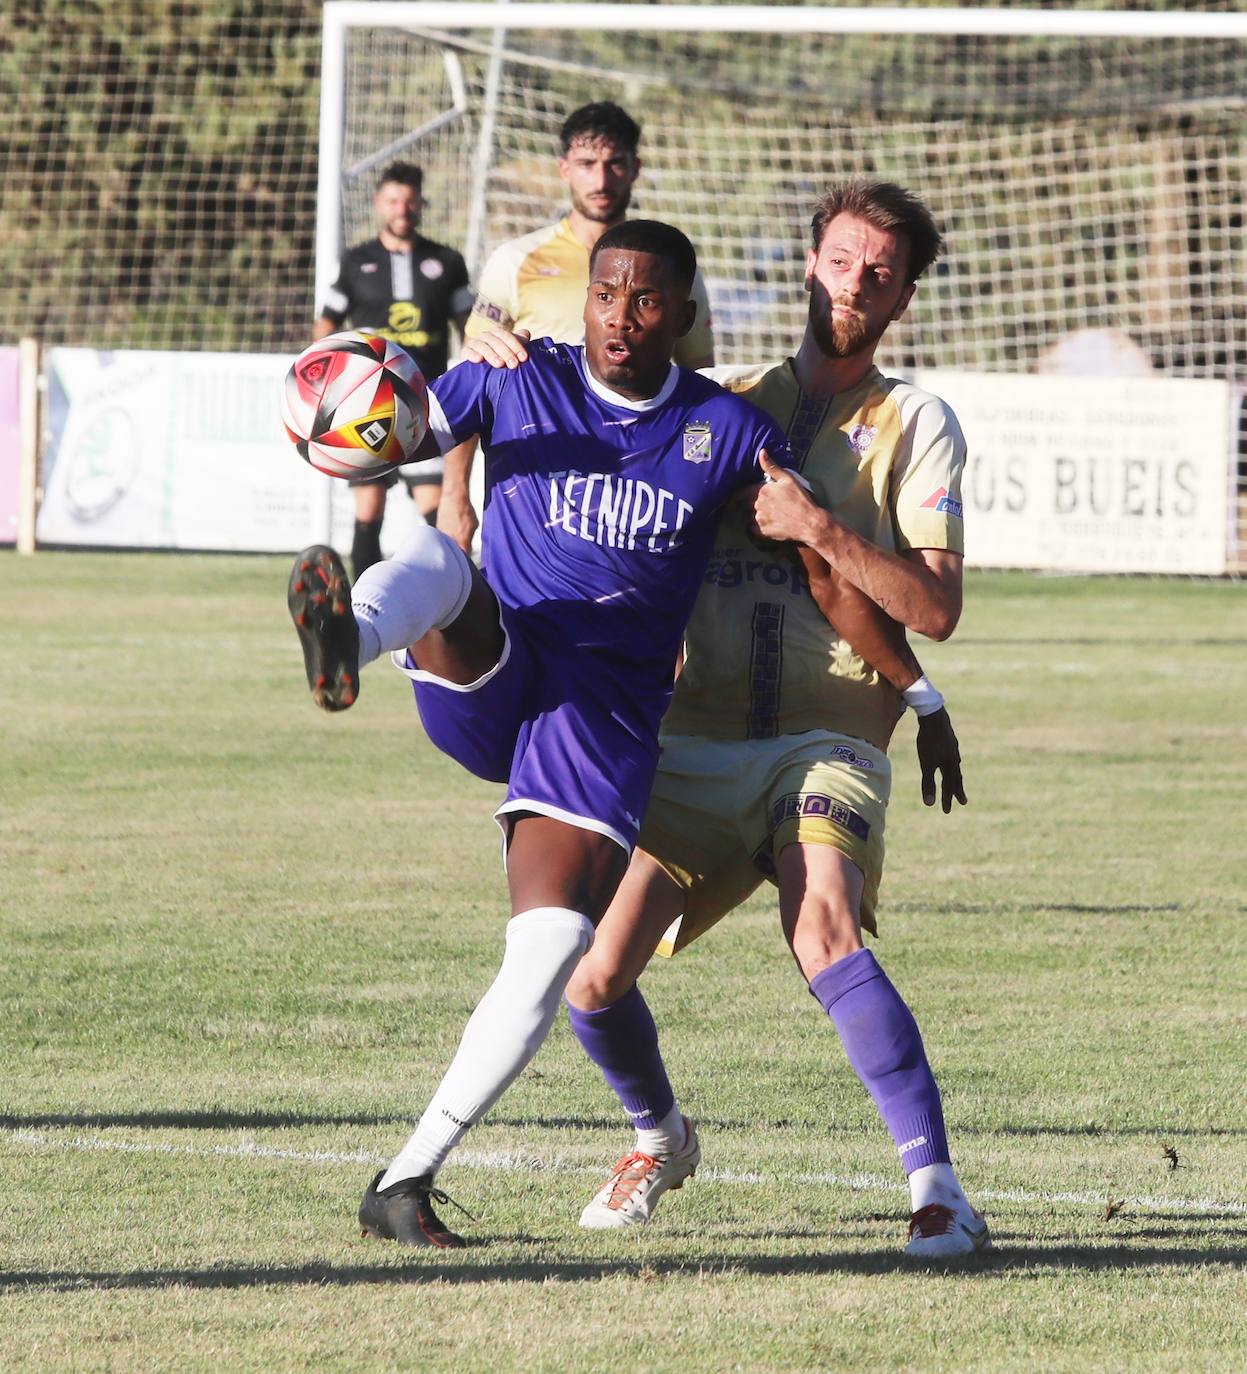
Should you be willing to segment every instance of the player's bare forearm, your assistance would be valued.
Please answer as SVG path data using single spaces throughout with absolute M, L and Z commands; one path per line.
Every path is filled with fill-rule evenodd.
M 312 333 L 313 341 L 320 340 L 335 332 L 338 327 L 328 317 L 321 315 L 313 322 Z
M 819 609 L 839 636 L 848 642 L 855 652 L 899 691 L 904 691 L 922 675 L 922 670 L 905 637 L 904 628 L 889 616 L 864 593 L 831 568 L 823 557 L 807 546 L 796 544 L 795 549 L 805 568 L 812 597 Z
M 754 519 L 761 534 L 770 539 L 792 540 L 813 549 L 837 572 L 865 594 L 889 616 L 906 627 L 935 640 L 946 639 L 955 629 L 962 608 L 961 556 L 938 550 L 921 550 L 913 557 L 903 557 L 871 543 L 819 505 L 794 477 L 762 455 L 762 465 L 768 479 L 758 491 L 754 503 Z
M 473 540 L 478 524 L 478 519 L 470 498 L 470 480 L 477 444 L 476 437 L 454 447 L 445 454 L 442 492 L 438 509 L 437 528 L 455 540 L 466 552 L 470 552 Z

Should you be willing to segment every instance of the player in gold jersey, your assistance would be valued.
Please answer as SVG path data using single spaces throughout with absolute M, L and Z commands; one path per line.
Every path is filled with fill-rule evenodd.
M 938 640 L 951 634 L 962 611 L 962 437 L 953 413 L 937 398 L 879 373 L 872 360 L 882 334 L 903 312 L 943 242 L 926 206 L 888 182 L 850 182 L 831 187 L 816 207 L 805 273 L 811 308 L 796 357 L 733 385 L 784 426 L 807 487 L 776 469 L 752 510 L 725 515 L 686 638 L 686 661 L 664 727 L 662 760 L 637 852 L 594 942 L 566 989 L 573 1027 L 637 1126 L 637 1141 L 581 1215 L 581 1225 L 602 1229 L 646 1222 L 664 1191 L 680 1186 L 701 1160 L 696 1134 L 678 1108 L 658 1050 L 657 1031 L 635 981 L 654 949 L 680 950 L 770 877 L 778 886 L 782 928 L 803 977 L 836 1026 L 854 1069 L 876 1102 L 909 1178 L 912 1209 L 907 1254 L 936 1260 L 969 1254 L 990 1244 L 987 1224 L 968 1202 L 951 1167 L 939 1094 L 912 1014 L 862 940 L 862 927 L 873 932 L 891 771 L 885 750 L 906 701 L 918 710 L 920 755 L 924 729 L 947 727 L 941 699 L 913 663 L 901 694 L 835 633 L 837 598 L 862 594 L 901 625 Z M 965 800 L 954 740 L 943 752 L 943 805 Z M 809 581 L 797 575 L 789 541 L 799 541 Z M 936 800 L 930 758 L 923 767 L 924 801 Z
M 531 338 L 549 337 L 557 342 L 582 343 L 584 338 L 584 315 L 591 251 L 606 230 L 625 219 L 642 164 L 638 152 L 641 128 L 618 104 L 596 101 L 572 112 L 561 127 L 559 169 L 572 200 L 569 212 L 555 224 L 498 245 L 487 260 L 479 277 L 477 298 L 465 326 L 466 341 L 496 329 L 525 331 Z M 472 440 L 447 454 L 438 526 L 469 550 L 477 521 L 468 497 L 468 482 L 476 445 Z M 714 364 L 714 349 L 707 290 L 699 269 L 690 294 L 698 309 L 691 331 L 677 342 L 674 362 L 696 370 Z

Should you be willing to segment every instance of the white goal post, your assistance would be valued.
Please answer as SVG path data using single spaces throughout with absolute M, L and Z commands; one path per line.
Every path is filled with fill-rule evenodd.
M 316 252 L 318 302 L 344 245 L 374 233 L 371 201 L 379 166 L 400 156 L 423 165 L 426 176 L 425 232 L 462 249 L 474 274 L 495 244 L 555 220 L 567 206 L 555 161 L 558 129 L 569 111 L 590 100 L 615 99 L 642 123 L 644 169 L 633 196 L 635 212 L 677 223 L 694 241 L 710 293 L 718 362 L 758 363 L 791 353 L 805 321 L 802 265 L 811 203 L 828 180 L 875 175 L 907 185 L 931 204 L 947 240 L 946 254 L 922 282 L 916 306 L 886 337 L 878 359 L 885 371 L 1142 376 L 1247 384 L 1247 14 L 1186 10 L 1167 0 L 1130 10 L 805 5 L 443 3 L 331 0 L 325 4 Z M 1247 499 L 1247 465 L 1230 499 L 1230 525 Z

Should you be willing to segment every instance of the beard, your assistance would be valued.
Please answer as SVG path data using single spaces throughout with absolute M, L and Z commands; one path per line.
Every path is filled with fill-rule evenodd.
M 572 198 L 573 209 L 589 221 L 611 225 L 623 219 L 630 204 L 631 188 L 627 187 L 607 204 L 591 202 L 573 193 Z
M 812 279 L 808 312 L 808 321 L 811 332 L 821 352 L 829 358 L 849 358 L 866 351 L 876 345 L 886 329 L 887 322 L 875 332 L 870 331 L 864 318 L 859 314 L 853 318 L 838 318 L 833 313 L 833 304 L 821 282 Z

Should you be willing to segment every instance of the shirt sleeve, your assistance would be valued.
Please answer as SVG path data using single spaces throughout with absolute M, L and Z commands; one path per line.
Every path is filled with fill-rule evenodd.
M 351 302 L 346 261 L 340 261 L 336 279 L 326 292 L 320 314 L 338 326 L 342 325 L 349 311 Z
M 939 398 L 925 393 L 915 393 L 902 402 L 902 424 L 907 440 L 903 461 L 894 471 L 892 502 L 893 521 L 899 550 L 930 548 L 964 553 L 964 530 L 961 485 L 966 459 L 966 442 L 953 411 Z
M 705 280 L 698 268 L 689 296 L 697 305 L 696 318 L 692 328 L 688 334 L 677 340 L 674 352 L 674 359 L 678 365 L 689 367 L 706 367 L 706 359 L 713 358 L 714 344 L 710 306 Z
M 474 303 L 474 294 L 471 287 L 465 261 L 461 255 L 452 251 L 447 255 L 448 283 L 450 294 L 450 312 L 453 319 L 467 315 Z
M 513 328 L 516 319 L 512 275 L 509 260 L 496 249 L 486 262 L 480 276 L 476 297 L 465 327 L 465 337 L 469 339 L 492 327 Z
M 429 426 L 443 454 L 477 433 L 487 442 L 492 426 L 493 408 L 489 392 L 491 379 L 494 375 L 505 376 L 505 369 L 494 369 L 485 363 L 459 362 L 428 384 L 429 408 Z

